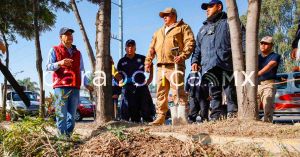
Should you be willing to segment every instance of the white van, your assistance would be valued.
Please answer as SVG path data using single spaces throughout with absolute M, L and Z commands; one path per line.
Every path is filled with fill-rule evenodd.
M 33 92 L 29 91 L 26 91 L 24 92 L 29 99 L 30 101 L 30 106 L 28 107 L 26 106 L 19 96 L 15 91 L 9 91 L 6 96 L 7 100 L 6 102 L 7 106 L 7 110 L 10 114 L 11 120 L 16 121 L 20 116 L 22 117 L 26 115 L 36 115 L 39 113 L 40 103 L 37 98 L 37 94 Z
M 276 84 L 275 84 L 277 91 L 275 97 L 274 106 L 275 104 L 274 116 L 285 116 L 296 115 L 300 115 L 300 72 L 293 72 L 289 73 L 278 73 L 276 77 Z M 260 116 L 261 114 L 263 115 L 262 105 L 261 103 L 260 112 Z
M 30 91 L 24 91 L 25 95 L 29 98 L 30 102 L 30 106 L 28 107 L 26 106 L 19 96 L 14 90 L 11 85 L 7 85 L 7 94 L 5 95 L 6 97 L 6 109 L 8 114 L 9 112 L 12 121 L 14 121 L 18 120 L 19 117 L 22 117 L 26 115 L 36 115 L 39 113 L 40 103 L 37 98 L 37 93 Z M 3 106 L 2 102 L 3 96 L 3 84 L 1 84 L 0 87 L 0 108 L 4 107 Z

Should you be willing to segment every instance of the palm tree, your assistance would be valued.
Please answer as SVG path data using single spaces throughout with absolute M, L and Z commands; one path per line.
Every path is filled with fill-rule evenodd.
M 15 32 L 16 34 L 16 32 L 13 26 L 16 21 L 16 20 L 20 20 L 16 17 L 18 17 L 18 11 L 20 8 L 18 4 L 18 2 L 11 0 L 7 0 L 5 1 L 1 1 L 0 4 L 0 32 L 7 50 L 6 51 L 6 56 L 5 65 L 7 68 L 8 70 L 9 66 L 9 56 L 10 52 L 9 50 L 9 46 L 8 42 L 16 42 Z M 5 120 L 6 110 L 6 96 L 3 96 L 1 101 L 2 101 L 3 106 L 2 107 L 2 119 Z M 6 95 L 7 91 L 7 79 L 8 78 L 4 77 L 4 85 L 1 87 L 3 92 L 0 94 L 5 95 Z
M 2 106 L 2 115 L 1 119 L 4 120 L 5 120 L 6 116 L 6 102 L 7 86 L 7 80 L 5 76 L 4 78 L 4 83 L 3 87 L 1 86 L 0 88 L 4 88 L 2 89 L 2 93 L 1 93 L 3 97 L 2 96 L 2 100 L 1 100 L 3 105 Z M 5 65 L 8 69 L 9 67 L 9 44 L 8 46 L 7 40 L 5 34 L 3 30 L 1 30 L 1 32 L 5 45 L 7 50 L 6 51 L 6 58 L 5 63 L 6 61 Z
M 37 92 L 41 89 L 38 87 L 37 88 L 38 84 L 38 83 L 34 81 L 30 81 L 32 80 L 28 77 L 29 78 L 26 78 L 22 80 L 18 80 L 19 85 L 24 86 L 27 91 L 32 91 Z
M 75 0 L 70 0 L 70 3 L 72 7 L 72 9 L 74 13 L 76 18 L 82 34 L 83 36 L 84 43 L 85 43 L 88 55 L 91 65 L 93 74 L 95 71 L 95 63 L 96 61 L 95 56 L 90 43 L 84 26 L 79 13 Z
M 13 27 L 16 33 L 17 33 L 24 38 L 28 40 L 35 39 L 36 55 L 36 66 L 39 78 L 40 93 L 41 99 L 40 98 L 41 108 L 41 115 L 43 115 L 44 109 L 43 110 L 44 104 L 44 95 L 43 80 L 42 59 L 42 55 L 40 44 L 39 35 L 40 37 L 40 32 L 44 32 L 52 29 L 50 28 L 54 26 L 56 18 L 54 11 L 61 9 L 68 12 L 69 8 L 66 3 L 59 0 L 41 0 L 19 1 L 15 2 L 12 0 L 10 0 L 14 5 L 6 12 L 16 18 L 12 20 L 13 22 Z

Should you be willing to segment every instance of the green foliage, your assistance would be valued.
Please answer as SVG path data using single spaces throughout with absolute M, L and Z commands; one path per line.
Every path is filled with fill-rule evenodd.
M 16 38 L 15 35 L 18 34 L 25 38 L 29 40 L 33 39 L 34 35 L 33 16 L 33 1 L 23 0 L 0 0 L 0 29 L 2 35 L 7 35 L 9 40 L 16 42 Z M 40 32 L 48 31 L 53 27 L 56 21 L 56 17 L 55 12 L 59 9 L 69 12 L 70 8 L 66 3 L 59 0 L 39 0 L 38 11 L 38 21 Z
M 27 91 L 34 91 L 38 92 L 40 89 L 36 86 L 38 85 L 37 82 L 31 81 L 32 80 L 28 77 L 29 78 L 26 78 L 22 80 L 18 80 L 19 85 L 24 86 L 25 86 Z
M 78 140 L 72 140 L 64 136 L 57 137 L 53 131 L 48 131 L 55 127 L 53 121 L 46 121 L 39 118 L 35 119 L 31 118 L 25 118 L 22 122 L 18 123 L 14 123 L 11 127 L 11 129 L 7 131 L 0 131 L 0 141 L 3 145 L 4 151 L 10 156 L 67 156 L 71 148 L 73 148 L 75 144 L 79 142 Z
M 300 6 L 300 2 L 295 0 L 263 0 L 261 7 L 260 19 L 259 28 L 259 32 L 258 36 L 259 40 L 263 37 L 267 35 L 273 36 L 274 44 L 275 42 L 274 49 L 275 52 L 281 54 L 283 59 L 279 68 L 279 72 L 290 72 L 292 66 L 296 64 L 295 62 L 291 61 L 290 56 L 291 46 L 293 39 L 294 41 L 295 33 L 297 28 L 300 10 L 297 6 Z M 242 15 L 240 18 L 243 24 L 246 25 L 247 18 L 246 15 Z
M 128 136 L 125 132 L 125 126 L 117 127 L 112 127 L 110 124 L 108 127 L 107 125 L 107 130 L 111 132 L 113 134 L 120 140 L 122 141 L 128 139 Z

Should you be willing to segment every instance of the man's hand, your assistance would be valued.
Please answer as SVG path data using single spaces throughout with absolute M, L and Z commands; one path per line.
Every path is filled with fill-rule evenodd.
M 194 71 L 199 71 L 200 70 L 200 66 L 196 63 L 193 63 L 191 67 L 191 70 Z
M 114 99 L 118 99 L 119 95 L 116 94 L 111 97 Z
M 6 46 L 0 41 L 0 50 L 1 50 L 4 55 L 6 51 Z
M 92 92 L 93 90 L 94 92 L 94 90 L 93 86 L 89 85 L 84 86 L 87 87 L 85 88 Z
M 58 65 L 61 66 L 71 67 L 72 65 L 73 60 L 68 58 L 66 58 L 58 62 Z
M 176 56 L 175 58 L 174 56 L 174 61 L 176 64 L 180 63 L 184 61 L 182 57 L 180 56 Z
M 151 64 L 145 64 L 145 67 L 144 68 L 147 73 L 150 73 L 151 69 Z
M 297 48 L 294 48 L 291 52 L 290 56 L 292 57 L 290 58 L 295 60 L 296 58 L 297 53 L 296 55 L 297 51 Z
M 262 71 L 260 71 L 262 70 L 258 71 L 258 75 L 256 76 L 260 77 L 262 75 Z
M 156 53 L 154 48 L 150 48 L 150 53 L 152 60 L 154 58 Z
M 151 84 L 152 80 L 153 79 L 148 79 L 147 78 L 146 83 L 147 86 Z
M 292 68 L 292 71 L 295 72 L 299 72 L 300 70 L 299 66 L 296 66 Z

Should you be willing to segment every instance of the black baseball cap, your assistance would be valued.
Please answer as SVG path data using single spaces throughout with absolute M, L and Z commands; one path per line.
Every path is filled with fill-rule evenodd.
M 223 5 L 222 1 L 218 0 L 211 0 L 210 2 L 206 3 L 202 3 L 201 7 L 203 10 L 207 10 L 208 6 L 210 6 L 216 4 L 221 4 L 223 9 Z
M 62 27 L 59 32 L 59 35 L 62 35 L 66 33 L 67 32 L 75 33 L 74 32 L 74 30 L 66 27 Z
M 128 41 L 127 39 L 125 46 L 126 44 L 126 47 L 131 44 L 132 45 L 134 45 L 135 47 L 136 44 L 134 40 L 133 39 L 129 39 Z

